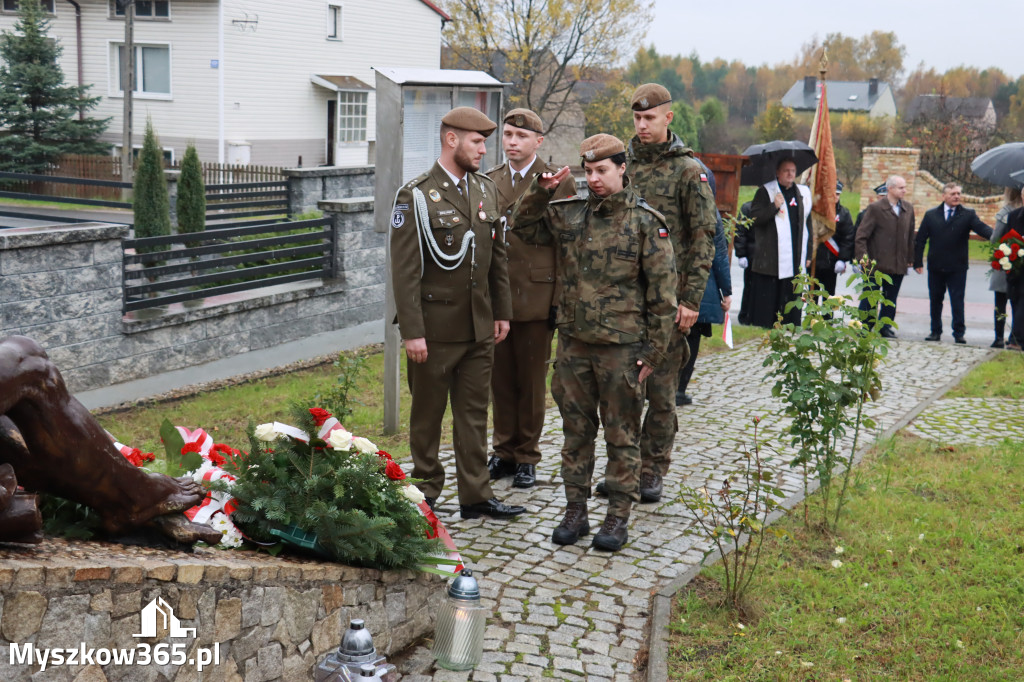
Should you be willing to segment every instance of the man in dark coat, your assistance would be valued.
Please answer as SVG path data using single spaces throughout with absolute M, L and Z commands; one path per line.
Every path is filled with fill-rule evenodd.
M 930 300 L 931 334 L 926 337 L 926 341 L 939 341 L 942 330 L 942 313 L 945 295 L 949 292 L 952 315 L 952 326 L 954 341 L 959 344 L 965 344 L 964 298 L 968 265 L 968 239 L 972 231 L 988 240 L 992 234 L 992 229 L 980 220 L 975 211 L 961 205 L 961 186 L 950 181 L 943 188 L 943 203 L 925 213 L 915 241 L 914 268 L 919 275 L 923 270 L 923 257 L 926 244 L 931 241 L 928 256 L 928 283 Z
M 863 221 L 856 233 L 854 255 L 858 262 L 865 256 L 874 261 L 877 269 L 891 278 L 891 282 L 883 283 L 881 288 L 885 301 L 881 306 L 881 317 L 894 320 L 896 312 L 896 301 L 904 276 L 910 268 L 913 260 L 915 219 L 913 205 L 902 200 L 908 190 L 906 180 L 899 176 L 890 176 L 886 182 L 887 192 L 883 197 L 869 205 L 865 211 Z M 885 323 L 880 332 L 884 338 L 897 338 L 891 324 Z M 869 311 L 871 307 L 866 298 L 862 297 L 859 309 Z
M 815 264 L 815 277 L 823 288 L 831 295 L 835 295 L 838 275 L 846 272 L 847 264 L 852 260 L 854 248 L 854 227 L 852 217 L 849 210 L 840 203 L 843 184 L 837 181 L 836 196 L 836 212 L 835 233 L 833 237 L 818 246 Z

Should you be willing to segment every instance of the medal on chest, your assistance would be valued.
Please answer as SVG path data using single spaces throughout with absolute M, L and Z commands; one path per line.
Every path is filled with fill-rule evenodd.
M 446 246 L 452 246 L 454 242 L 453 232 L 449 229 L 446 233 L 444 240 Z

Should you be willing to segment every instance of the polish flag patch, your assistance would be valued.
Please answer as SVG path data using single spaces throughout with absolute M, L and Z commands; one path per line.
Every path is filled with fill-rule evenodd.
M 669 235 L 669 231 L 664 227 L 659 227 L 658 234 L 659 232 L 659 237 L 663 238 L 667 238 Z
M 702 182 L 708 182 L 708 178 L 707 174 L 703 172 L 699 174 L 699 177 Z

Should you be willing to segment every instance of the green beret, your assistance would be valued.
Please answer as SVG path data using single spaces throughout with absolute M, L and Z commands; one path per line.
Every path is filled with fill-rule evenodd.
M 523 108 L 516 108 L 508 112 L 503 120 L 504 123 L 515 127 L 534 132 L 539 134 L 543 134 L 543 124 L 539 116 L 531 110 Z
M 584 161 L 593 162 L 599 161 L 610 157 L 616 154 L 625 153 L 625 148 L 622 142 L 617 137 L 607 134 L 598 134 L 585 139 L 582 143 L 580 149 L 580 155 Z
M 672 100 L 670 93 L 665 87 L 655 83 L 648 83 L 640 86 L 634 91 L 631 100 L 631 108 L 635 111 L 645 111 L 671 102 Z
M 496 128 L 497 124 L 492 121 L 483 113 L 472 107 L 466 107 L 464 106 L 455 108 L 448 112 L 442 119 L 442 123 L 450 127 L 473 132 L 478 132 L 488 137 Z

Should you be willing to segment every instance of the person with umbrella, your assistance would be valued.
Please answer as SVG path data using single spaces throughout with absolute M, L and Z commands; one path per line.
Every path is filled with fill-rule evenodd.
M 744 170 L 751 180 L 757 172 L 763 174 L 774 160 L 774 179 L 765 182 L 756 192 L 750 208 L 750 216 L 754 221 L 750 228 L 754 237 L 754 247 L 747 255 L 751 270 L 752 304 L 749 320 L 750 324 L 767 328 L 773 327 L 778 316 L 782 315 L 783 323 L 800 324 L 800 311 L 797 306 L 787 311 L 787 303 L 796 300 L 793 279 L 804 264 L 809 263 L 812 243 L 808 220 L 812 203 L 810 189 L 795 182 L 799 170 L 797 161 L 801 158 L 805 169 L 817 161 L 811 149 L 803 144 L 809 154 L 796 149 L 781 149 L 773 153 L 766 150 L 755 158 L 755 164 Z M 793 145 L 803 143 L 779 143 Z

